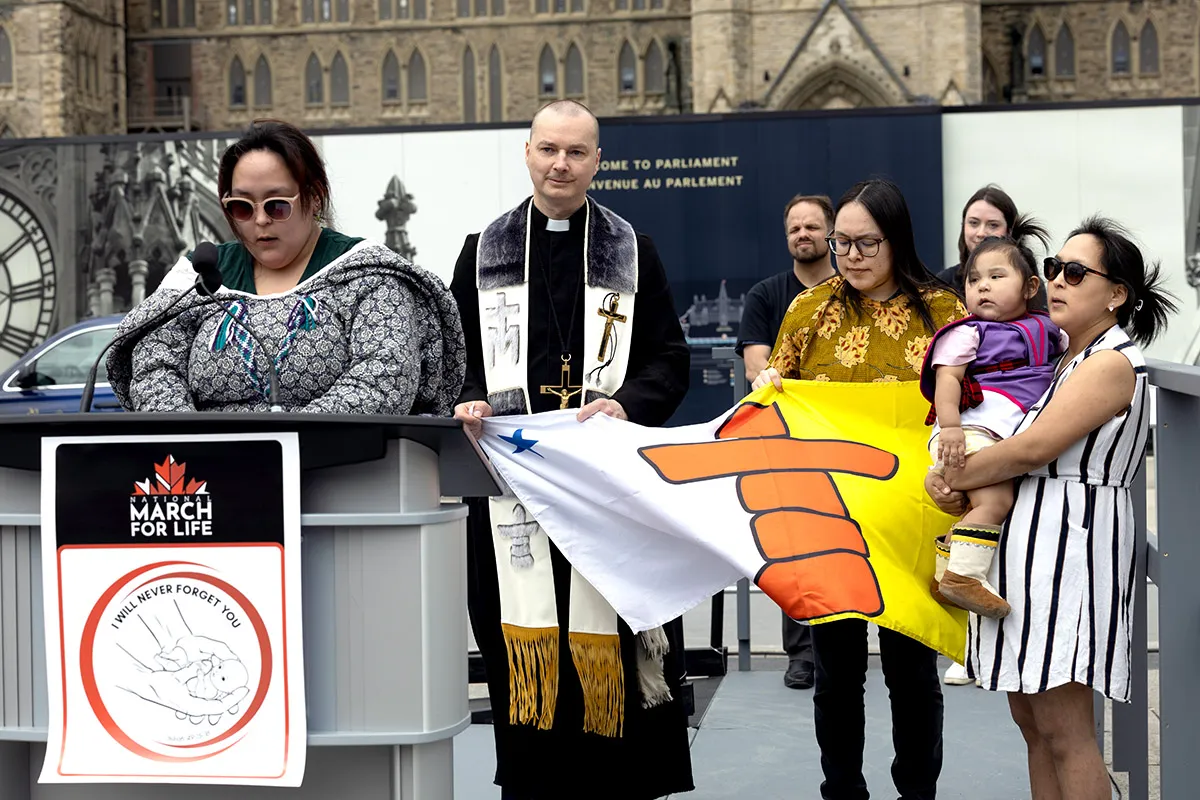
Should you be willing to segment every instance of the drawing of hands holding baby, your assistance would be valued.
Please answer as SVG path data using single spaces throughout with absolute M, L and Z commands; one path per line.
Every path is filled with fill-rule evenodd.
M 154 655 L 155 668 L 140 663 L 121 684 L 122 688 L 148 701 L 173 710 L 178 719 L 189 718 L 193 724 L 200 724 L 206 717 L 211 724 L 217 724 L 223 714 L 238 714 L 241 704 L 249 694 L 249 673 L 245 665 L 225 643 L 208 637 L 184 634 Z

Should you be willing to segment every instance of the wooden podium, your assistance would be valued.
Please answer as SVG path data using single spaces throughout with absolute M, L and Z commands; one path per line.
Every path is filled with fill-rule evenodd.
M 282 797 L 311 800 L 449 800 L 453 797 L 453 737 L 471 723 L 468 705 L 465 505 L 442 503 L 442 498 L 499 495 L 499 482 L 479 447 L 458 422 L 444 418 L 258 413 L 32 415 L 0 420 L 0 797 L 4 800 L 147 800 L 153 798 L 253 800 Z M 295 431 L 300 441 L 303 619 L 308 741 L 306 777 L 301 788 L 143 784 L 37 784 L 44 757 L 48 723 L 40 530 L 41 441 L 44 437 L 224 434 Z

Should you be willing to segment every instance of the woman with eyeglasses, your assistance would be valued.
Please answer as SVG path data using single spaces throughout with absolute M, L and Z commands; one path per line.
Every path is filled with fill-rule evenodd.
M 838 275 L 796 296 L 784 318 L 771 359 L 753 383 L 755 390 L 771 382 L 782 391 L 782 378 L 849 382 L 918 381 L 925 354 L 936 330 L 967 314 L 961 300 L 929 273 L 917 255 L 908 207 L 897 185 L 880 179 L 854 185 L 839 201 L 829 245 L 837 258 Z M 824 778 L 820 796 L 829 800 L 857 800 L 868 795 L 862 767 L 865 738 L 864 690 L 868 659 L 866 621 L 849 619 L 811 626 L 815 660 L 814 719 Z M 935 650 L 904 635 L 881 627 L 879 637 L 884 675 L 890 693 L 895 753 L 891 776 L 904 800 L 934 799 L 942 761 L 943 703 Z
M 1069 348 L 1058 362 L 1052 385 L 1026 415 L 1015 435 L 978 453 L 963 469 L 926 477 L 926 489 L 945 511 L 959 513 L 964 491 L 1016 478 L 1015 500 L 987 577 L 1009 602 L 1012 610 L 1004 619 L 971 618 L 966 668 L 988 690 L 1008 692 L 1010 712 L 1026 740 L 1032 797 L 1095 800 L 1110 798 L 1110 779 L 1095 739 L 1093 692 L 1123 703 L 1130 700 L 1134 530 L 1130 485 L 1141 463 L 1148 432 L 1149 398 L 1145 359 L 1135 342 L 1146 345 L 1162 331 L 1176 303 L 1160 287 L 1159 267 L 1148 263 L 1124 230 L 1107 219 L 1092 217 L 1075 229 L 1056 256 L 1045 259 L 1051 319 L 1069 336 Z
M 457 307 L 443 281 L 380 244 L 339 233 L 328 227 L 331 191 L 324 165 L 312 141 L 292 124 L 269 120 L 255 122 L 221 157 L 217 190 L 234 239 L 216 247 L 222 287 L 214 296 L 227 306 L 232 316 L 197 292 L 181 298 L 198 280 L 191 253 L 180 259 L 155 292 L 124 318 L 108 361 L 109 380 L 125 408 L 138 411 L 265 410 L 270 407 L 269 363 L 273 362 L 279 377 L 279 404 L 284 410 L 341 413 L 450 415 L 465 371 L 463 336 Z M 140 333 L 137 328 L 178 302 L 174 319 Z

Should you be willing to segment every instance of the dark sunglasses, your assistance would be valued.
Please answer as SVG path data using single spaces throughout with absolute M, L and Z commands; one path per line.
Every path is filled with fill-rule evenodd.
M 300 196 L 300 193 L 290 198 L 276 197 L 267 199 L 260 202 L 254 202 L 244 198 L 227 197 L 222 200 L 223 205 L 230 217 L 239 222 L 246 222 L 252 220 L 255 216 L 257 209 L 261 206 L 268 217 L 273 221 L 282 222 L 287 220 L 292 216 L 294 205 Z
M 1047 280 L 1054 281 L 1060 272 L 1064 273 L 1064 278 L 1067 284 L 1074 286 L 1078 286 L 1089 272 L 1117 283 L 1125 283 L 1119 279 L 1076 262 L 1064 262 L 1054 257 L 1045 257 L 1044 262 L 1044 270 Z

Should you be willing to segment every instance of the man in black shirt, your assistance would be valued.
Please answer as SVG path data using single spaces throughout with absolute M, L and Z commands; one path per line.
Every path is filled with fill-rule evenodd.
M 774 347 L 780 326 L 793 299 L 801 292 L 826 280 L 835 274 L 829 248 L 825 239 L 834 227 L 834 212 L 829 198 L 824 196 L 797 195 L 785 206 L 785 228 L 788 249 L 793 259 L 792 268 L 759 282 L 746 295 L 735 351 L 743 358 L 747 380 L 752 381 L 766 366 Z M 804 689 L 812 687 L 814 664 L 809 626 L 794 621 L 783 614 L 783 644 L 790 660 L 783 682 L 790 688 Z

